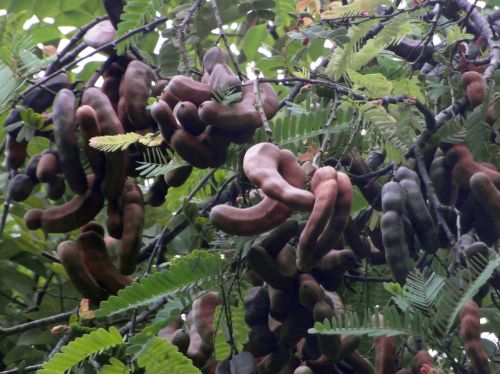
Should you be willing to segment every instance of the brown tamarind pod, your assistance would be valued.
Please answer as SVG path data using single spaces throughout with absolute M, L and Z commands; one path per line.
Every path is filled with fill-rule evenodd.
M 40 182 L 36 176 L 36 169 L 39 162 L 42 156 L 43 155 L 34 155 L 30 160 L 27 165 L 25 169 L 25 175 L 29 177 L 32 182 L 33 185 L 40 183 Z
M 193 324 L 189 331 L 190 344 L 187 353 L 187 357 L 192 360 L 193 364 L 200 369 L 204 367 L 212 355 L 214 350 L 213 344 L 207 342 L 202 339 L 200 335 Z
M 6 152 L 6 161 L 8 169 L 12 169 L 13 170 L 22 167 L 24 163 L 27 156 L 27 147 L 28 143 L 24 140 L 17 142 L 15 134 L 8 133 L 6 139 L 5 154 Z
M 124 219 L 122 210 L 117 200 L 109 200 L 107 205 L 106 214 L 107 214 L 106 221 L 106 226 L 108 234 L 112 237 L 116 239 L 121 239 L 123 231 Z
M 123 233 L 121 237 L 121 242 L 119 256 L 119 263 L 118 267 L 121 273 L 127 275 L 133 273 L 137 263 L 137 259 L 142 242 L 142 232 L 144 224 L 144 218 L 145 214 L 144 207 L 144 203 L 142 193 L 138 186 L 135 184 L 126 183 L 121 199 L 122 203 L 123 217 Z
M 130 62 L 122 78 L 120 85 L 120 97 L 124 99 L 126 112 L 131 123 L 136 130 L 147 128 L 151 122 L 149 115 L 146 111 L 147 101 L 150 95 L 153 76 L 152 69 L 142 61 L 136 60 Z
M 76 109 L 75 96 L 71 90 L 65 89 L 61 89 L 56 96 L 53 103 L 54 137 L 56 146 L 58 150 L 59 159 L 63 173 L 70 188 L 77 194 L 84 194 L 87 189 L 87 182 L 86 175 L 80 160 L 75 124 L 76 124 L 75 113 Z
M 207 125 L 201 121 L 198 114 L 198 107 L 193 103 L 189 101 L 181 101 L 176 104 L 173 110 L 174 115 L 185 130 L 195 136 L 199 135 L 203 132 Z
M 20 202 L 26 200 L 30 195 L 33 189 L 33 183 L 31 179 L 26 175 L 22 174 L 18 174 L 10 180 L 8 190 L 9 195 L 13 201 Z
M 249 130 L 233 131 L 221 130 L 219 131 L 223 131 L 224 136 L 231 142 L 239 145 L 244 144 L 250 141 L 255 133 L 257 129 L 247 129 Z
M 361 338 L 359 336 L 349 335 L 345 335 L 341 337 L 341 349 L 340 354 L 338 360 L 342 360 L 350 356 L 359 346 L 361 342 Z
M 432 182 L 438 198 L 441 203 L 445 205 L 449 205 L 451 201 L 452 181 L 452 174 L 450 169 L 446 165 L 444 155 L 436 158 L 432 161 L 429 173 L 429 176 Z
M 115 76 L 111 75 L 104 78 L 103 83 L 100 89 L 108 98 L 115 112 L 118 112 L 118 104 L 120 100 L 120 95 L 119 91 L 121 80 L 121 76 Z
M 167 185 L 163 176 L 160 176 L 155 179 L 154 183 L 150 186 L 149 190 L 146 195 L 145 200 L 147 204 L 156 207 L 161 206 L 165 201 L 169 186 Z
M 485 80 L 479 72 L 473 71 L 469 71 L 462 74 L 461 80 L 465 90 L 467 98 L 471 106 L 474 107 L 479 105 L 483 102 L 486 92 L 487 88 L 487 84 Z
M 28 229 L 31 230 L 35 230 L 41 228 L 41 218 L 44 211 L 40 209 L 29 209 L 25 214 L 23 218 Z
M 202 169 L 210 167 L 217 167 L 222 165 L 224 161 L 220 155 L 220 150 L 213 149 L 199 141 L 199 140 L 188 132 L 182 129 L 180 129 L 173 134 L 170 141 L 172 148 L 186 161 L 190 164 L 198 168 Z
M 297 248 L 297 267 L 302 271 L 306 271 L 311 269 L 315 261 L 315 255 L 316 243 L 320 235 L 324 230 L 328 222 L 332 217 L 334 213 L 335 203 L 337 196 L 337 173 L 334 168 L 327 166 L 318 169 L 315 173 L 311 181 L 311 190 L 314 194 L 315 199 L 312 211 L 306 225 L 299 238 L 299 244 Z
M 80 234 L 76 242 L 86 268 L 90 274 L 97 282 L 101 286 L 112 294 L 116 294 L 121 289 L 132 283 L 131 279 L 121 274 L 116 268 L 108 256 L 107 249 L 103 237 L 97 233 L 92 231 L 88 231 Z
M 83 42 L 89 47 L 97 49 L 97 48 L 101 48 L 101 51 L 108 55 L 112 55 L 115 53 L 113 47 L 107 47 L 103 48 L 106 44 L 110 43 L 115 39 L 116 35 L 116 30 L 110 20 L 103 20 L 92 27 L 87 31 L 83 37 Z
M 237 75 L 234 73 L 227 63 L 223 63 L 215 65 L 210 75 L 210 86 L 214 92 L 228 91 L 232 93 L 232 92 L 241 91 L 241 82 Z
M 268 327 L 267 323 L 252 326 L 249 331 L 248 335 L 248 339 L 244 347 L 244 350 L 250 352 L 256 357 L 260 357 L 268 354 L 273 351 L 277 348 L 277 342 L 275 337 Z
M 48 183 L 52 182 L 61 171 L 61 167 L 58 156 L 56 152 L 48 152 L 43 154 L 38 163 L 36 171 L 36 176 L 38 180 L 44 183 Z
M 89 141 L 91 138 L 103 135 L 97 120 L 97 116 L 93 108 L 87 105 L 81 105 L 76 111 L 76 121 L 81 130 L 82 137 L 84 142 L 84 150 L 91 168 L 96 176 L 96 177 L 101 178 L 105 173 L 105 154 L 89 145 Z
M 57 200 L 61 198 L 64 194 L 65 190 L 65 178 L 60 175 L 57 175 L 51 182 L 47 183 L 46 192 L 46 197 L 52 200 Z
M 378 149 L 374 150 L 369 154 L 365 160 L 365 162 L 368 167 L 371 171 L 374 171 L 383 164 L 384 161 L 386 156 L 385 151 L 382 151 Z
M 417 352 L 413 358 L 411 366 L 412 370 L 414 374 L 420 374 L 421 372 L 421 367 L 425 364 L 427 364 L 430 368 L 434 367 L 434 360 L 432 356 L 430 355 L 428 351 L 424 350 L 421 350 Z
M 306 335 L 308 329 L 312 326 L 314 322 L 311 311 L 304 307 L 297 301 L 292 307 L 289 312 L 281 327 L 278 342 L 278 346 L 283 347 L 292 347 L 296 345 L 300 339 Z
M 242 352 L 233 356 L 230 362 L 230 374 L 257 374 L 257 368 L 254 356 L 249 352 Z
M 123 127 L 125 132 L 132 132 L 136 130 L 129 118 L 127 112 L 127 106 L 126 101 L 124 97 L 120 97 L 116 109 L 116 114 L 119 120 Z
M 335 201 L 335 206 L 333 216 L 331 217 L 322 233 L 317 240 L 317 259 L 329 250 L 338 246 L 342 238 L 342 234 L 348 223 L 352 202 L 352 186 L 349 177 L 345 174 L 341 172 L 337 172 L 337 197 Z
M 222 301 L 216 292 L 210 291 L 195 300 L 192 307 L 193 317 L 194 324 L 202 339 L 208 342 L 212 340 L 215 332 L 215 327 L 213 324 L 215 317 L 215 308 L 222 303 Z
M 188 347 L 189 349 L 190 339 L 189 334 L 184 331 L 184 329 L 177 329 L 173 335 L 171 343 L 176 346 L 180 352 L 184 355 L 188 354 L 187 353 Z
M 305 182 L 304 174 L 294 156 L 290 155 L 288 150 L 281 151 L 276 145 L 270 143 L 259 143 L 248 149 L 244 157 L 243 164 L 244 171 L 249 180 L 256 184 L 261 188 L 265 195 L 286 205 L 290 208 L 296 210 L 309 211 L 314 204 L 315 199 L 313 194 L 302 189 Z M 282 175 L 281 170 L 286 170 L 287 173 L 296 173 L 295 177 L 301 182 L 299 187 L 292 186 Z
M 224 162 L 227 155 L 226 151 L 229 146 L 230 142 L 224 135 L 223 131 L 212 126 L 207 126 L 202 136 L 206 136 L 202 144 L 205 144 L 209 146 L 217 156 L 220 159 Z
M 263 287 L 254 287 L 249 290 L 245 299 L 244 309 L 245 311 L 244 318 L 246 323 L 250 326 L 267 323 L 269 310 L 270 310 L 270 301 L 269 294 L 267 289 Z
M 492 372 L 489 364 L 488 359 L 480 340 L 480 314 L 478 305 L 474 301 L 470 301 L 465 304 L 460 313 L 460 335 L 464 345 L 465 352 L 469 360 L 474 373 L 481 373 L 488 374 Z
M 205 53 L 203 57 L 202 64 L 205 74 L 211 75 L 216 65 L 221 64 L 227 64 L 228 60 L 227 59 L 228 55 L 224 50 L 217 46 L 214 46 Z
M 371 178 L 361 182 L 355 182 L 355 184 L 360 190 L 363 195 L 373 208 L 380 211 L 381 209 L 380 201 L 381 195 L 382 185 L 375 178 Z M 350 166 L 349 170 L 352 174 L 357 175 L 364 175 L 369 173 L 372 171 L 366 162 L 358 151 L 349 151 L 346 156 L 346 160 Z
M 362 356 L 358 351 L 354 351 L 351 355 L 345 358 L 345 362 L 354 370 L 356 374 L 375 374 L 375 369 L 369 360 Z
M 158 79 L 154 84 L 151 89 L 151 96 L 156 97 L 160 96 L 165 87 L 168 85 L 168 80 L 164 79 Z
M 60 206 L 43 211 L 39 214 L 38 210 L 25 216 L 25 220 L 28 226 L 28 221 L 30 221 L 32 227 L 41 228 L 50 233 L 67 233 L 80 227 L 94 218 L 100 211 L 104 203 L 104 199 L 101 193 L 98 185 L 96 186 L 94 175 L 88 175 L 88 191 L 83 195 L 75 195 L 72 200 Z
M 80 229 L 80 233 L 83 233 L 91 231 L 96 233 L 100 236 L 104 238 L 105 235 L 105 231 L 102 225 L 96 221 L 91 221 L 83 225 Z
M 324 322 L 326 318 L 327 320 L 331 320 L 334 315 L 334 309 L 332 304 L 327 301 L 329 299 L 326 297 L 322 300 L 317 302 L 312 309 L 313 313 L 313 317 L 315 321 L 320 322 Z
M 196 81 L 189 77 L 180 75 L 178 75 L 171 78 L 168 84 L 162 92 L 161 99 L 167 102 L 172 109 L 180 101 L 189 101 L 193 103 L 197 106 L 210 99 L 212 95 L 212 91 L 209 85 Z
M 109 100 L 98 88 L 89 88 L 84 93 L 82 99 L 82 104 L 91 106 L 95 111 L 98 123 L 103 135 L 116 135 L 125 133 L 123 127 L 115 113 Z M 107 152 L 105 156 L 106 158 L 106 170 L 103 182 L 103 190 L 105 197 L 112 200 L 118 198 L 121 194 L 125 182 L 128 160 L 128 151 L 123 151 Z
M 286 347 L 278 346 L 277 349 L 272 352 L 266 357 L 264 361 L 259 364 L 260 366 L 264 365 L 264 371 L 266 374 L 279 373 L 286 365 L 292 356 L 291 347 Z
M 180 127 L 177 123 L 176 119 L 170 107 L 165 101 L 159 100 L 151 106 L 151 115 L 156 122 L 165 141 L 170 142 L 171 138 L 175 131 L 180 129 Z
M 299 227 L 297 221 L 292 219 L 290 219 L 285 221 L 285 222 L 261 237 L 257 239 L 255 243 L 263 247 L 272 257 L 276 256 L 289 241 L 299 233 Z
M 108 295 L 106 291 L 98 285 L 94 278 L 90 274 L 84 264 L 79 250 L 78 249 L 76 242 L 69 240 L 60 243 L 57 247 L 57 254 L 60 261 L 73 284 L 83 297 L 90 299 L 92 304 L 96 304 L 106 299 Z
M 305 307 L 311 310 L 313 309 L 315 305 L 323 299 L 324 295 L 323 291 L 317 281 L 309 274 L 303 273 L 305 274 L 300 274 L 298 279 L 299 283 L 299 302 Z
M 312 270 L 311 273 L 326 290 L 331 291 L 336 291 L 342 282 L 344 272 L 348 269 L 356 266 L 356 260 L 353 252 L 344 248 L 343 250 L 332 250 L 325 254 Z
M 343 233 L 343 236 L 350 248 L 358 258 L 366 258 L 370 256 L 371 246 L 369 239 L 365 237 L 360 233 L 353 220 L 350 217 L 348 223 Z
M 494 206 L 498 204 L 498 203 L 492 200 L 490 196 L 493 206 L 485 207 L 486 203 L 479 201 L 474 194 L 471 193 L 467 201 L 471 205 L 467 206 L 462 206 L 461 210 L 460 208 L 462 229 L 465 231 L 471 227 L 473 220 L 473 226 L 480 240 L 489 245 L 493 245 L 500 237 L 500 221 L 498 218 L 498 212 L 494 211 Z M 477 186 L 476 190 L 480 190 Z
M 237 131 L 255 129 L 263 125 L 261 116 L 255 105 L 256 99 L 254 91 L 255 81 L 247 81 L 242 87 L 242 100 L 237 103 L 226 105 L 212 101 L 206 101 L 199 105 L 199 116 L 202 121 L 206 123 L 228 131 Z M 259 83 L 260 100 L 265 115 L 268 120 L 272 118 L 277 112 L 279 108 L 279 102 L 276 93 L 270 84 L 266 83 Z
M 476 200 L 488 213 L 492 217 L 495 222 L 500 222 L 500 191 L 497 189 L 488 175 L 482 172 L 478 172 L 473 175 L 470 180 L 470 185 L 471 191 Z
M 268 290 L 270 301 L 270 306 L 269 315 L 274 319 L 280 322 L 283 322 L 288 314 L 291 308 L 296 301 L 295 290 L 284 290 L 278 289 L 268 285 Z
M 375 374 L 394 374 L 397 370 L 397 361 L 395 338 L 386 336 L 378 336 L 374 338 L 375 346 Z
M 174 169 L 168 170 L 163 176 L 166 184 L 170 187 L 178 187 L 184 184 L 191 174 L 193 169 L 192 165 L 186 164 L 187 165 L 182 165 Z

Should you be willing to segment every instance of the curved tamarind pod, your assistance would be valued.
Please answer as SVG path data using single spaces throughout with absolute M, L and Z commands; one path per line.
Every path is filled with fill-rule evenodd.
M 91 221 L 83 225 L 80 229 L 80 233 L 83 233 L 91 231 L 96 233 L 100 236 L 104 238 L 105 233 L 104 229 L 102 225 L 96 221 Z
M 207 126 L 202 136 L 206 136 L 202 143 L 208 145 L 218 156 L 222 161 L 225 161 L 226 155 L 226 151 L 230 143 L 230 142 L 225 136 L 223 131 L 213 126 Z
M 283 248 L 289 241 L 299 233 L 299 229 L 298 222 L 292 219 L 289 219 L 279 226 L 256 240 L 255 244 L 262 246 L 268 252 L 270 256 L 275 257 Z
M 64 195 L 65 189 L 65 179 L 61 175 L 57 175 L 56 178 L 47 184 L 46 193 L 47 198 L 51 199 L 52 200 L 56 200 L 60 199 Z
M 78 228 L 93 219 L 99 212 L 104 204 L 104 200 L 93 175 L 88 175 L 88 191 L 83 195 L 75 195 L 72 200 L 60 206 L 43 211 L 40 215 L 40 227 L 50 233 L 66 233 Z M 34 217 L 38 217 L 38 210 L 36 210 L 37 214 L 33 213 L 24 217 L 28 225 L 28 219 L 32 222 Z
M 151 206 L 156 207 L 161 206 L 165 201 L 169 186 L 167 185 L 163 176 L 158 176 L 155 181 L 151 186 L 148 191 L 145 198 L 146 203 Z
M 327 296 L 324 297 L 324 298 L 316 303 L 312 309 L 314 322 L 315 321 L 319 322 L 323 322 L 326 320 L 331 320 L 334 315 L 334 310 L 333 305 Z
M 370 241 L 359 232 L 353 220 L 349 217 L 348 223 L 343 233 L 343 236 L 350 248 L 358 258 L 366 258 L 370 256 L 371 246 Z
M 473 204 L 474 226 L 481 240 L 490 245 L 494 243 L 500 236 L 500 211 L 498 210 L 500 206 L 500 193 L 496 188 L 490 178 L 486 174 L 479 172 L 471 176 L 470 183 L 473 198 Z
M 151 96 L 155 97 L 159 97 L 165 88 L 168 84 L 168 80 L 164 79 L 160 79 L 155 82 L 151 89 Z
M 123 221 L 123 233 L 121 238 L 121 242 L 119 256 L 119 269 L 121 273 L 127 275 L 133 273 L 137 263 L 137 259 L 142 241 L 142 232 L 144 224 L 144 219 L 145 213 L 142 192 L 136 184 L 130 184 L 126 183 L 122 197 Z
M 99 286 L 90 274 L 84 264 L 80 253 L 77 246 L 76 242 L 69 240 L 60 243 L 57 247 L 57 254 L 60 261 L 74 286 L 84 298 L 89 298 L 92 304 L 96 304 L 108 297 L 107 292 Z
M 102 135 L 101 129 L 97 121 L 97 116 L 93 108 L 87 105 L 81 105 L 76 111 L 76 122 L 82 131 L 81 132 L 84 143 L 84 150 L 91 168 L 96 176 L 96 177 L 101 178 L 105 173 L 105 157 L 104 153 L 97 150 L 89 145 L 89 140 L 94 137 Z
M 18 174 L 9 182 L 8 193 L 13 201 L 20 202 L 26 200 L 30 195 L 33 189 L 33 183 L 31 179 L 26 175 L 22 174 Z
M 106 212 L 107 213 L 106 224 L 107 231 L 110 236 L 116 239 L 121 239 L 123 231 L 124 222 L 123 211 L 119 205 L 118 200 L 108 200 Z
M 176 130 L 180 130 L 180 126 L 178 125 L 174 115 L 168 104 L 165 101 L 159 100 L 151 106 L 151 115 L 156 122 L 165 141 L 170 142 L 172 136 Z
M 267 356 L 263 361 L 258 364 L 261 369 L 264 365 L 264 372 L 268 374 L 275 373 L 281 373 L 292 356 L 292 352 L 290 347 L 283 347 L 279 345 L 276 349 Z
M 386 156 L 385 152 L 377 149 L 377 150 L 372 151 L 367 157 L 365 161 L 366 164 L 371 171 L 375 171 L 378 167 L 382 165 L 384 161 Z
M 479 72 L 473 71 L 469 71 L 462 74 L 461 80 L 465 90 L 467 98 L 472 107 L 478 106 L 483 102 L 486 92 L 487 88 L 487 84 L 485 80 Z
M 491 369 L 489 365 L 488 359 L 480 340 L 480 314 L 478 305 L 473 301 L 469 301 L 462 309 L 460 316 L 460 335 L 463 342 L 466 354 L 470 361 L 470 363 L 474 373 L 482 373 L 487 374 L 491 373 Z
M 40 209 L 29 209 L 25 214 L 23 218 L 28 229 L 31 230 L 35 230 L 41 228 L 41 221 L 42 215 L 44 211 Z
M 119 91 L 121 80 L 121 76 L 113 76 L 111 75 L 103 79 L 103 83 L 101 87 L 101 91 L 107 96 L 115 112 L 118 112 L 118 106 L 120 99 L 120 95 Z
M 43 155 L 34 155 L 30 160 L 27 165 L 25 169 L 25 175 L 29 177 L 32 182 L 33 185 L 40 183 L 40 182 L 36 176 L 36 169 L 39 162 L 42 156 Z
M 82 165 L 80 159 L 75 126 L 75 110 L 76 112 L 75 96 L 71 90 L 66 89 L 62 89 L 55 97 L 53 105 L 54 137 L 56 146 L 58 150 L 59 159 L 63 173 L 70 188 L 77 194 L 84 194 L 87 189 L 87 179 Z
M 229 105 L 225 105 L 212 101 L 206 101 L 199 105 L 199 116 L 202 121 L 206 123 L 227 131 L 237 131 L 255 129 L 263 125 L 259 112 L 255 106 L 256 98 L 254 94 L 254 86 L 255 82 L 249 80 L 242 88 L 242 101 Z M 260 96 L 260 100 L 267 119 L 271 119 L 275 115 L 279 108 L 279 102 L 276 93 L 270 84 L 266 83 L 259 83 Z
M 14 170 L 22 167 L 24 163 L 27 156 L 27 149 L 28 143 L 24 140 L 17 142 L 16 135 L 8 132 L 6 139 L 6 144 L 5 149 L 7 166 L 9 170 Z
M 189 331 L 190 344 L 187 353 L 187 357 L 192 360 L 194 365 L 199 368 L 203 368 L 212 355 L 214 350 L 213 344 L 207 342 L 202 339 L 200 335 L 193 324 Z
M 269 315 L 274 319 L 280 322 L 284 321 L 296 300 L 295 290 L 284 290 L 278 289 L 268 285 L 268 291 L 270 300 L 270 304 Z
M 162 92 L 161 99 L 167 102 L 172 109 L 180 101 L 189 101 L 193 103 L 197 106 L 210 99 L 212 95 L 212 91 L 209 85 L 196 81 L 189 77 L 180 75 L 178 75 L 171 78 L 168 84 Z
M 97 120 L 103 135 L 115 135 L 124 133 L 123 127 L 115 113 L 109 100 L 98 88 L 89 88 L 84 93 L 82 99 L 82 104 L 91 106 L 94 109 L 97 116 Z M 109 199 L 117 199 L 121 194 L 125 182 L 128 160 L 128 151 L 118 151 L 114 152 L 107 152 L 105 156 L 106 158 L 106 171 L 103 182 L 103 191 L 105 196 Z
M 268 327 L 267 323 L 263 324 L 259 324 L 251 327 L 248 333 L 248 339 L 244 347 L 244 350 L 250 352 L 256 357 L 260 357 L 268 354 L 277 348 L 277 341 L 273 334 Z
M 117 24 L 121 22 L 120 17 L 123 12 L 123 8 L 125 4 L 125 0 L 103 0 L 104 5 L 106 12 L 108 15 L 115 29 L 117 29 Z
M 217 46 L 214 46 L 205 53 L 202 60 L 202 64 L 205 74 L 211 75 L 216 65 L 221 64 L 227 64 L 228 60 L 227 59 L 228 55 L 224 50 Z
M 292 347 L 296 345 L 300 339 L 306 335 L 307 329 L 311 327 L 314 322 L 311 311 L 304 307 L 297 301 L 292 307 L 289 312 L 281 327 L 278 342 L 278 346 L 283 347 Z
M 183 329 L 180 329 L 176 330 L 172 337 L 172 341 L 171 339 L 172 344 L 176 346 L 180 352 L 184 355 L 186 355 L 189 347 L 190 341 L 190 337 L 188 333 L 186 333 Z
M 83 37 L 83 42 L 88 46 L 96 49 L 102 47 L 107 44 L 111 42 L 115 39 L 116 35 L 116 31 L 112 23 L 108 20 L 103 20 L 88 30 Z M 113 47 L 108 47 L 102 51 L 109 55 L 113 54 Z
M 375 369 L 372 364 L 357 351 L 354 351 L 351 355 L 345 358 L 345 362 L 354 370 L 356 374 L 375 374 Z
M 182 165 L 174 169 L 168 170 L 163 176 L 166 184 L 170 187 L 178 187 L 184 184 L 191 174 L 193 169 L 192 165 L 186 164 L 187 165 Z
M 462 188 L 469 189 L 469 181 L 473 174 L 480 172 L 486 173 L 493 182 L 497 188 L 500 188 L 500 173 L 476 162 L 473 159 L 473 157 L 468 148 L 465 144 L 454 144 L 446 153 L 445 158 L 446 162 L 452 169 L 453 180 Z
M 449 205 L 451 201 L 452 181 L 452 173 L 450 169 L 446 165 L 444 155 L 436 158 L 432 161 L 429 173 L 429 176 L 432 182 L 438 198 L 441 203 L 445 205 Z
M 119 273 L 114 265 L 109 258 L 104 240 L 100 235 L 92 231 L 88 231 L 79 235 L 76 242 L 86 268 L 90 274 L 97 282 L 101 286 L 112 294 L 116 294 L 121 289 L 132 283 L 131 279 Z
M 269 143 L 259 143 L 248 149 L 244 157 L 243 164 L 244 171 L 249 180 L 256 184 L 261 188 L 265 195 L 286 205 L 290 208 L 296 210 L 309 211 L 314 204 L 315 198 L 313 194 L 302 189 L 305 182 L 304 174 L 297 161 L 286 151 L 282 152 L 276 145 Z M 296 178 L 301 179 L 301 186 L 297 188 L 293 186 L 284 178 L 280 172 L 285 170 L 290 174 L 293 168 L 293 172 L 297 173 Z
M 55 152 L 48 152 L 43 154 L 39 161 L 37 165 L 36 176 L 38 180 L 44 183 L 49 183 L 55 180 L 57 176 L 61 171 L 61 166 L 59 160 L 58 154 Z
M 122 78 L 120 85 L 120 96 L 124 101 L 127 114 L 131 123 L 136 130 L 147 128 L 151 124 L 151 119 L 146 111 L 147 101 L 149 97 L 151 89 L 151 83 L 153 79 L 153 73 L 151 68 L 146 64 L 141 61 L 137 60 L 130 62 Z
M 315 199 L 312 211 L 306 225 L 299 238 L 299 244 L 297 248 L 297 267 L 302 271 L 306 271 L 311 269 L 315 261 L 315 253 L 316 243 L 320 235 L 324 230 L 329 220 L 333 218 L 335 203 L 337 196 L 337 173 L 334 168 L 327 166 L 318 169 L 315 173 L 311 181 L 311 189 L 314 194 Z
M 410 270 L 410 261 L 409 252 L 404 233 L 404 226 L 401 215 L 393 210 L 389 210 L 382 216 L 381 223 L 382 237 L 385 250 L 385 258 L 396 280 L 401 284 L 405 283 L 406 278 Z
M 254 356 L 249 352 L 242 352 L 233 356 L 230 362 L 230 374 L 257 374 L 257 368 Z
M 348 176 L 341 172 L 337 172 L 337 197 L 335 201 L 335 206 L 333 215 L 328 222 L 324 230 L 317 240 L 316 250 L 317 252 L 317 258 L 322 256 L 325 253 L 332 248 L 336 248 L 341 241 L 343 232 L 348 224 L 352 202 L 352 185 Z
M 267 289 L 263 287 L 254 287 L 249 290 L 245 299 L 244 310 L 245 311 L 244 318 L 246 323 L 250 326 L 267 323 L 268 319 L 268 315 L 270 308 L 270 301 L 269 294 Z
M 341 349 L 340 354 L 338 358 L 338 360 L 343 360 L 348 357 L 357 349 L 361 342 L 361 338 L 359 336 L 349 335 L 343 335 L 341 338 Z
M 210 85 L 213 91 L 215 92 L 219 91 L 230 90 L 230 92 L 241 91 L 241 82 L 238 77 L 226 63 L 222 64 L 216 64 L 213 69 L 210 75 Z
M 299 302 L 305 307 L 311 310 L 313 309 L 315 305 L 323 299 L 324 295 L 323 291 L 317 281 L 309 274 L 300 274 L 298 279 L 299 283 Z M 333 309 L 332 311 L 332 317 L 333 315 Z
M 386 336 L 374 337 L 375 347 L 375 374 L 394 374 L 397 370 L 397 360 L 395 338 Z
M 221 305 L 222 301 L 219 297 L 217 292 L 210 291 L 193 301 L 192 311 L 193 323 L 203 340 L 210 343 L 216 330 L 213 325 L 215 317 L 215 310 L 218 305 Z
M 193 103 L 189 101 L 181 101 L 176 104 L 173 110 L 174 115 L 185 130 L 195 136 L 199 135 L 206 129 L 206 124 L 201 121 L 198 115 L 198 107 Z
M 355 182 L 355 184 L 360 190 L 363 195 L 373 208 L 380 211 L 381 209 L 381 195 L 382 185 L 374 178 L 372 178 L 362 182 Z M 369 173 L 372 171 L 364 160 L 359 152 L 355 151 L 347 152 L 346 160 L 350 166 L 349 170 L 352 174 L 357 175 L 364 175 Z
M 332 250 L 325 254 L 312 270 L 311 273 L 326 290 L 331 291 L 336 291 L 342 282 L 344 272 L 348 269 L 356 267 L 356 260 L 353 252 L 344 248 L 343 250 Z
M 421 373 L 421 369 L 424 364 L 428 365 L 430 368 L 434 367 L 434 360 L 432 356 L 430 355 L 428 351 L 424 350 L 421 350 L 417 352 L 413 358 L 411 366 L 412 370 L 414 374 L 419 374 Z
M 182 129 L 180 129 L 173 134 L 170 141 L 172 147 L 182 158 L 190 164 L 198 168 L 202 169 L 210 167 L 217 167 L 222 165 L 225 160 L 225 149 L 219 150 L 213 149 L 199 141 L 199 140 L 188 132 Z M 220 156 L 224 155 L 224 159 Z

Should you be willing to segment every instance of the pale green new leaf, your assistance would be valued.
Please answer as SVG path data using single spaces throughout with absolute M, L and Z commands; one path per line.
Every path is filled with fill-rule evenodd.
M 163 139 L 162 135 L 157 135 L 150 133 L 143 135 L 138 134 L 134 132 L 130 132 L 130 133 L 92 137 L 89 141 L 90 146 L 100 151 L 109 152 L 113 152 L 127 149 L 131 145 L 137 142 L 149 147 L 158 147 L 162 143 Z
M 87 358 L 101 351 L 123 344 L 122 337 L 117 328 L 112 326 L 107 330 L 101 328 L 83 336 L 78 338 L 71 342 L 66 346 L 62 348 L 61 352 L 56 354 L 51 360 L 43 364 L 43 368 L 36 373 L 41 374 L 54 374 L 63 373 L 81 362 Z
M 378 6 L 383 5 L 387 3 L 386 1 L 378 0 L 356 0 L 347 5 L 336 7 L 332 9 L 324 11 L 321 15 L 321 19 L 340 19 L 355 15 L 367 12 L 367 15 L 372 15 L 374 11 Z

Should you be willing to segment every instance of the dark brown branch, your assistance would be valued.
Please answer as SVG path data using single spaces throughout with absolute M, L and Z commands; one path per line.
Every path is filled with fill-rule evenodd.
M 0 336 L 6 336 L 20 333 L 31 329 L 36 328 L 44 327 L 49 325 L 67 320 L 70 316 L 76 312 L 76 308 L 75 310 L 70 311 L 41 319 L 32 321 L 15 326 L 11 327 L 4 328 L 0 328 Z
M 354 183 L 361 183 L 369 180 L 375 177 L 378 177 L 387 174 L 393 170 L 394 169 L 394 165 L 395 164 L 391 163 L 386 166 L 380 169 L 366 174 L 360 175 L 349 175 L 350 180 Z

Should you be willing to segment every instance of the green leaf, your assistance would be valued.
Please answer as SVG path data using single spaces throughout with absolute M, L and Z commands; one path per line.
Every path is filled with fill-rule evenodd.
M 223 306 L 217 306 L 215 313 L 218 323 L 218 327 L 215 338 L 215 356 L 218 361 L 229 357 L 231 353 L 231 348 L 229 344 L 229 335 L 228 322 L 226 317 L 226 313 L 223 309 Z M 238 307 L 230 306 L 229 312 L 231 320 L 232 336 L 237 349 L 241 352 L 244 344 L 247 340 L 249 328 L 244 319 L 244 309 L 242 303 Z
M 241 46 L 244 53 L 248 60 L 254 60 L 260 55 L 257 51 L 259 47 L 261 47 L 263 43 L 267 44 L 271 44 L 273 40 L 266 28 L 266 24 L 260 24 L 249 29 L 245 34 L 241 43 Z
M 99 372 L 99 374 L 126 374 L 131 373 L 129 369 L 124 363 L 117 359 L 113 357 L 111 357 L 108 365 L 104 365 Z

